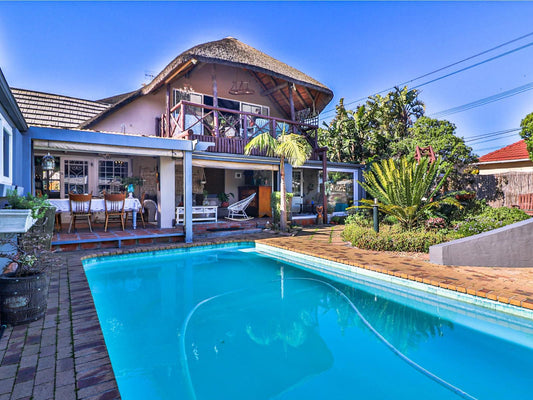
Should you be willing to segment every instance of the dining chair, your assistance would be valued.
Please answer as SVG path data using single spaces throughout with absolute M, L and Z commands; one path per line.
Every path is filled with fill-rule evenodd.
M 124 230 L 125 226 L 125 213 L 124 211 L 126 195 L 124 194 L 109 194 L 105 193 L 104 196 L 105 218 L 105 224 L 104 231 L 107 231 L 109 217 L 119 217 L 121 222 L 122 230 Z
M 144 207 L 144 203 L 146 194 L 144 191 L 141 195 L 140 201 L 141 207 L 136 212 L 140 214 L 143 227 L 144 228 L 145 228 L 145 224 L 144 217 L 143 215 L 145 210 Z M 135 212 L 136 211 L 132 211 L 132 224 L 133 222 L 133 212 Z
M 79 194 L 69 193 L 70 222 L 68 233 L 70 233 L 72 228 L 76 229 L 75 225 L 77 218 L 87 218 L 88 223 L 90 231 L 92 232 L 91 219 L 92 214 L 91 211 L 91 206 L 92 194 Z

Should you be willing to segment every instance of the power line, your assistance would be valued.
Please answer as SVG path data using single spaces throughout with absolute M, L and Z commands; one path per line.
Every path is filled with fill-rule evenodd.
M 471 56 L 424 74 L 399 84 L 387 89 L 382 90 L 374 94 L 380 94 L 392 90 L 397 86 L 404 86 L 407 84 L 451 67 L 480 56 L 505 46 L 533 35 L 533 31 L 529 33 L 521 36 Z M 437 78 L 413 87 L 414 88 L 423 86 L 456 74 L 502 57 L 526 48 L 533 45 L 533 42 L 530 43 L 480 62 Z M 347 103 L 344 106 L 353 104 L 368 98 L 370 96 L 367 96 Z M 322 114 L 327 114 L 337 109 L 333 108 L 322 112 Z
M 478 140 L 483 139 L 489 137 L 505 134 L 516 132 L 521 130 L 521 128 L 512 128 L 510 129 L 509 129 L 481 134 L 470 137 L 469 138 L 464 140 L 465 142 L 469 142 Z
M 508 133 L 497 135 L 490 137 L 476 139 L 468 142 L 469 145 L 474 145 L 472 142 L 478 142 L 474 144 L 479 145 L 480 143 L 484 143 L 496 140 L 499 140 L 506 137 L 510 137 L 516 135 L 516 133 L 514 132 L 508 132 Z
M 465 111 L 474 108 L 478 107 L 516 95 L 533 89 L 533 82 L 508 90 L 504 92 L 489 96 L 475 101 L 470 103 L 455 107 L 431 114 L 428 116 L 437 118 L 446 116 Z

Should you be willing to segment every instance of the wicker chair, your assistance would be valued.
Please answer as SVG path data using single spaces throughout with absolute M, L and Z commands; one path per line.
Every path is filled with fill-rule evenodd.
M 70 223 L 68 233 L 70 233 L 72 228 L 76 229 L 75 225 L 77 218 L 87 218 L 88 223 L 90 231 L 92 232 L 91 219 L 91 204 L 92 194 L 79 194 L 69 193 L 70 218 Z
M 126 195 L 124 194 L 110 194 L 104 193 L 105 217 L 105 224 L 104 231 L 107 231 L 109 217 L 119 217 L 123 231 L 125 228 L 125 214 L 124 210 Z

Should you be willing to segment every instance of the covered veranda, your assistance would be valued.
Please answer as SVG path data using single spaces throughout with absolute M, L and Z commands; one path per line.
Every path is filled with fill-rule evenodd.
M 95 173 L 92 179 L 89 171 L 79 177 L 71 174 L 65 175 L 65 170 L 73 160 L 83 163 L 80 170 L 91 171 L 99 163 L 109 157 L 113 159 L 129 159 L 131 164 L 150 164 L 154 171 L 154 203 L 156 207 L 156 225 L 152 225 L 149 229 L 173 229 L 176 209 L 176 182 L 180 181 L 182 185 L 182 200 L 185 211 L 184 226 L 174 232 L 174 236 L 183 236 L 183 240 L 188 243 L 193 240 L 192 213 L 192 154 L 206 149 L 204 144 L 194 141 L 132 135 L 70 130 L 36 127 L 31 127 L 23 139 L 28 141 L 27 148 L 31 148 L 31 154 L 28 155 L 31 160 L 31 170 L 26 175 L 24 186 L 31 187 L 34 194 L 39 190 L 36 186 L 38 167 L 35 162 L 37 155 L 46 153 L 57 156 L 61 161 L 57 183 L 62 198 L 67 198 L 73 181 L 78 192 L 93 193 L 97 197 L 101 188 L 98 184 L 105 181 L 100 172 Z M 176 179 L 176 164 L 178 160 L 182 167 L 180 179 Z M 96 183 L 91 187 L 91 181 Z M 131 169 L 127 176 L 131 176 Z

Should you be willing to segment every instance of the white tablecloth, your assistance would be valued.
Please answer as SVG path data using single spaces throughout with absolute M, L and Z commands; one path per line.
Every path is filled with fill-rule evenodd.
M 136 229 L 137 212 L 141 207 L 139 199 L 135 198 L 126 198 L 125 201 L 124 211 L 128 212 L 133 210 L 133 228 Z M 68 199 L 49 199 L 50 204 L 56 208 L 56 212 L 63 213 L 70 213 L 70 205 Z M 105 210 L 104 199 L 91 199 L 91 212 L 104 212 Z
M 56 212 L 65 213 L 70 213 L 69 199 L 49 199 L 50 204 L 56 208 Z M 127 211 L 138 211 L 141 207 L 139 199 L 135 198 L 126 198 L 124 210 Z M 91 199 L 91 212 L 101 212 L 105 211 L 104 199 Z

